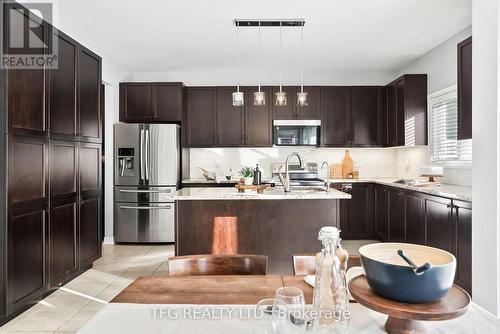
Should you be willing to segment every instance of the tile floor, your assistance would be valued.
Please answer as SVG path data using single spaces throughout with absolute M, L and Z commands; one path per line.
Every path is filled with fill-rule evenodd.
M 170 245 L 105 245 L 103 249 L 103 256 L 95 262 L 93 268 L 87 271 L 41 301 L 11 321 L 0 328 L 0 334 L 13 333 L 20 334 L 75 333 L 106 304 L 138 277 L 150 275 L 168 275 L 167 258 L 174 255 L 174 247 Z M 344 248 L 351 254 L 355 254 L 360 246 L 375 241 L 361 240 L 355 241 L 343 241 Z

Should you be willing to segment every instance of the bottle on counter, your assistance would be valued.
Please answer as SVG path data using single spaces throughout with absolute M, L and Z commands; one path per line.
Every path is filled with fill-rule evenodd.
M 338 257 L 339 251 L 338 247 L 340 240 L 340 234 L 337 228 L 330 226 L 321 228 L 318 238 L 323 243 L 323 248 L 319 260 L 316 265 L 316 274 L 313 295 L 313 306 L 317 316 L 313 321 L 313 328 L 317 331 L 321 331 L 325 330 L 329 333 L 349 333 L 350 314 L 349 309 L 349 301 L 346 278 L 343 266 L 347 261 L 347 257 L 342 250 L 340 251 L 342 259 Z
M 262 180 L 261 177 L 261 172 L 257 163 L 255 170 L 254 171 L 254 176 L 253 185 L 260 185 Z

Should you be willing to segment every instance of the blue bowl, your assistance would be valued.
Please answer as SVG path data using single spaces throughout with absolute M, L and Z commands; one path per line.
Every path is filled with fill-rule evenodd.
M 385 298 L 407 303 L 422 303 L 434 301 L 444 296 L 453 285 L 456 267 L 456 259 L 452 254 L 443 250 L 426 246 L 402 243 L 377 243 L 364 246 L 359 249 L 360 257 L 368 283 L 374 292 Z M 419 267 L 428 262 L 431 265 L 429 269 L 421 273 L 417 273 L 397 253 L 401 248 Z

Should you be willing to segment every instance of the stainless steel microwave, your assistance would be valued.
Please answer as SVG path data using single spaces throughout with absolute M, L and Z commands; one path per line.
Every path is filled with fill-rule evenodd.
M 319 146 L 321 120 L 273 120 L 273 144 L 277 146 Z

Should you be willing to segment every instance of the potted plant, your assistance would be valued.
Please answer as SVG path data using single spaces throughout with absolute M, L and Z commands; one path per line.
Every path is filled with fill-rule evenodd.
M 247 185 L 252 185 L 253 183 L 253 178 L 254 172 L 252 168 L 247 166 L 241 169 L 239 173 L 243 178 L 244 180 L 244 184 Z

